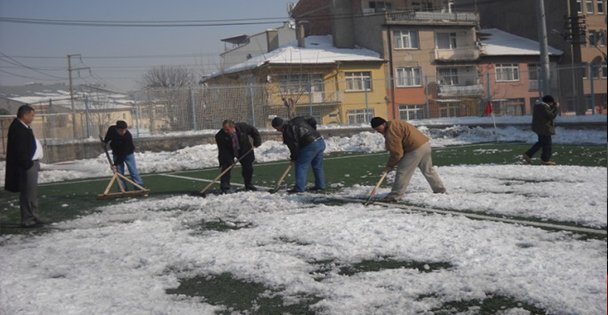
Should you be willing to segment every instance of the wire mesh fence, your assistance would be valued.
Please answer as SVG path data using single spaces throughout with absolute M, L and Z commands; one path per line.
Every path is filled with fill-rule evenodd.
M 367 124 L 373 115 L 408 120 L 445 117 L 482 116 L 488 113 L 488 103 L 492 104 L 492 114 L 516 116 L 530 115 L 535 101 L 540 97 L 538 68 L 531 63 L 526 67 L 521 64 L 505 64 L 488 66 L 478 65 L 440 66 L 434 76 L 423 76 L 421 70 L 396 68 L 393 81 L 384 78 L 328 79 L 321 75 L 302 76 L 295 80 L 274 83 L 229 85 L 200 85 L 188 88 L 145 89 L 133 92 L 119 100 L 108 93 L 77 93 L 73 99 L 51 100 L 34 104 L 37 114 L 33 126 L 36 135 L 46 143 L 73 141 L 103 136 L 107 128 L 118 120 L 127 120 L 132 134 L 137 137 L 202 130 L 218 130 L 225 119 L 246 122 L 259 128 L 270 128 L 270 121 L 276 116 L 287 118 L 302 115 L 313 116 L 320 124 L 353 125 Z M 606 114 L 606 64 L 576 66 L 562 66 L 551 70 L 550 91 L 560 103 L 562 114 Z M 2 150 L 6 147 L 6 133 L 15 115 L 1 115 L 0 126 Z M 16 113 L 16 108 L 7 111 Z

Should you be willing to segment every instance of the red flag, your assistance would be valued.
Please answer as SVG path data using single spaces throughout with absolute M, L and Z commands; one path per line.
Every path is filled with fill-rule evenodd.
M 492 114 L 493 113 L 493 109 L 491 101 L 488 101 L 485 108 L 484 113 L 484 115 L 488 116 Z

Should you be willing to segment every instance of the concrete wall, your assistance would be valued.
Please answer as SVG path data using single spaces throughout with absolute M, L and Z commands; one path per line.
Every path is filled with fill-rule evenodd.
M 206 135 L 199 135 L 172 137 L 154 137 L 138 138 L 134 139 L 136 149 L 137 153 L 146 151 L 150 152 L 173 151 L 187 147 L 205 144 L 215 144 L 214 134 L 208 134 Z M 65 161 L 81 159 L 95 158 L 104 153 L 100 142 L 87 142 L 84 143 L 44 144 L 44 163 L 55 163 Z M 374 131 L 370 128 L 342 128 L 338 129 L 322 129 L 318 131 L 325 137 L 331 137 L 336 136 L 347 137 L 363 131 Z M 263 141 L 273 140 L 278 141 L 282 140 L 280 133 L 273 131 L 260 131 Z

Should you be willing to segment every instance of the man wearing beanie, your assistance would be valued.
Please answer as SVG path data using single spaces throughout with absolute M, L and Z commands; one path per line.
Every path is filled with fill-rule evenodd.
M 538 140 L 529 150 L 524 153 L 522 157 L 526 163 L 530 164 L 533 156 L 538 150 L 542 148 L 541 159 L 541 164 L 546 165 L 555 165 L 556 163 L 551 159 L 552 151 L 552 136 L 555 132 L 554 120 L 557 116 L 559 111 L 558 106 L 554 99 L 551 95 L 545 95 L 542 99 L 536 102 L 533 109 L 532 130 L 537 134 Z
M 434 193 L 445 193 L 446 190 L 439 176 L 433 167 L 431 156 L 431 147 L 428 138 L 414 126 L 402 120 L 397 120 L 387 121 L 380 117 L 374 117 L 371 121 L 371 125 L 373 129 L 382 134 L 385 138 L 385 145 L 390 154 L 389 159 L 384 170 L 387 173 L 391 171 L 396 167 L 396 173 L 394 182 L 391 191 L 383 200 L 389 202 L 397 201 L 405 193 L 415 169 L 419 168 L 431 187 Z
M 114 126 L 110 126 L 107 131 L 103 142 L 106 143 L 110 142 L 110 148 L 112 149 L 113 161 L 112 169 L 116 170 L 124 176 L 124 165 L 126 164 L 130 175 L 133 181 L 139 185 L 144 186 L 144 184 L 138 173 L 135 160 L 134 151 L 135 149 L 131 133 L 128 131 L 128 127 L 126 122 L 122 120 L 118 120 Z M 127 188 L 127 182 L 123 180 L 123 187 Z
M 290 159 L 295 165 L 295 187 L 287 192 L 294 193 L 304 192 L 307 180 L 308 171 L 311 166 L 315 177 L 315 186 L 308 190 L 313 191 L 323 191 L 325 188 L 325 179 L 323 165 L 323 153 L 326 147 L 324 140 L 316 129 L 317 122 L 311 117 L 296 117 L 288 121 L 284 121 L 281 117 L 275 117 L 272 121 L 272 127 L 281 132 L 283 136 L 283 141 L 288 147 L 290 151 Z

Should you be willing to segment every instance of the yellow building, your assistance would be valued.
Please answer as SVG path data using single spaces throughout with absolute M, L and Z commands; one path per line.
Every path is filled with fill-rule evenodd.
M 290 117 L 304 115 L 315 117 L 320 124 L 356 124 L 367 123 L 375 115 L 386 116 L 387 111 L 384 60 L 375 52 L 365 49 L 338 49 L 333 46 L 331 36 L 309 36 L 297 46 L 285 46 L 260 56 L 254 57 L 245 62 L 231 67 L 206 79 L 208 97 L 205 102 L 207 107 L 222 109 L 223 119 L 253 122 L 256 126 L 269 126 L 270 120 L 275 116 Z M 221 94 L 216 96 L 210 94 Z

